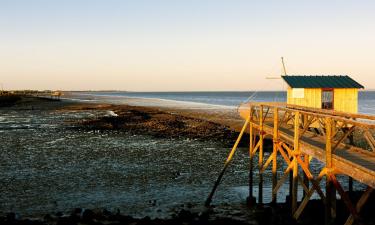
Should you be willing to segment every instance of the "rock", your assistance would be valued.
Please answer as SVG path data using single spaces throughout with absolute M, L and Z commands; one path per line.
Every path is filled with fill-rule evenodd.
M 77 221 L 73 218 L 69 217 L 60 217 L 57 222 L 56 225 L 74 225 L 78 224 L 79 221 Z
M 16 214 L 12 212 L 13 213 L 8 213 L 6 216 L 6 221 L 11 222 L 13 222 L 17 220 L 17 215 Z
M 82 216 L 82 221 L 86 223 L 93 221 L 94 217 L 95 216 L 93 211 L 88 209 L 87 209 L 83 211 Z
M 75 208 L 74 211 L 73 209 L 70 215 L 72 217 L 80 219 L 82 216 L 83 209 L 79 208 Z

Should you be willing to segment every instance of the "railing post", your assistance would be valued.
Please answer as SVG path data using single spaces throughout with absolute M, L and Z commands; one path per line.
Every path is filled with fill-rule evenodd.
M 272 171 L 272 203 L 277 203 L 277 193 L 273 191 L 275 188 L 277 184 L 277 153 L 278 135 L 279 134 L 278 127 L 278 108 L 276 107 L 274 107 L 274 118 L 273 141 L 273 152 Z
M 261 169 L 262 171 L 263 161 L 263 138 L 264 134 L 263 127 L 263 106 L 261 105 L 260 104 L 259 111 L 260 109 L 259 114 L 259 140 L 260 144 L 259 149 L 259 158 L 258 163 L 259 173 L 259 177 L 258 196 L 258 202 L 259 204 L 263 204 L 263 175 Z
M 296 113 L 295 111 L 294 126 L 294 148 L 293 152 L 294 156 L 292 161 L 293 165 L 293 174 L 292 193 L 292 213 L 295 214 L 293 213 L 297 210 L 298 190 L 298 163 L 296 158 L 299 153 L 299 131 L 300 117 L 300 113 L 298 110 Z

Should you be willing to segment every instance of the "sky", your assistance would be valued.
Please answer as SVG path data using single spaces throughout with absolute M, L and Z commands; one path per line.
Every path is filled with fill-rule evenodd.
M 322 74 L 349 75 L 368 89 L 375 89 L 375 1 L 351 0 L 312 1 L 302 0 L 266 0 L 260 1 L 240 0 L 61 0 L 0 0 L 0 84 L 4 89 L 101 90 L 146 91 L 225 91 L 278 90 L 285 89 L 285 84 L 279 79 L 270 80 L 265 77 L 278 77 L 283 73 L 280 57 L 284 57 L 288 74 Z

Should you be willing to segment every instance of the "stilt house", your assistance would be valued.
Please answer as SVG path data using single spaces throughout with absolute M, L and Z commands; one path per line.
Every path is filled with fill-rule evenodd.
M 287 104 L 289 104 L 307 107 L 332 110 L 349 113 L 358 113 L 358 89 L 362 89 L 365 87 L 360 84 L 348 76 L 317 76 L 295 75 L 289 75 L 287 76 L 282 76 L 283 80 L 288 84 L 287 95 Z

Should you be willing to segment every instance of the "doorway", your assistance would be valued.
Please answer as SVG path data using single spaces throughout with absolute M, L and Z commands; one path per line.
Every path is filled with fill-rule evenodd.
M 334 108 L 334 93 L 333 89 L 323 89 L 322 92 L 322 109 L 328 109 L 333 110 Z

